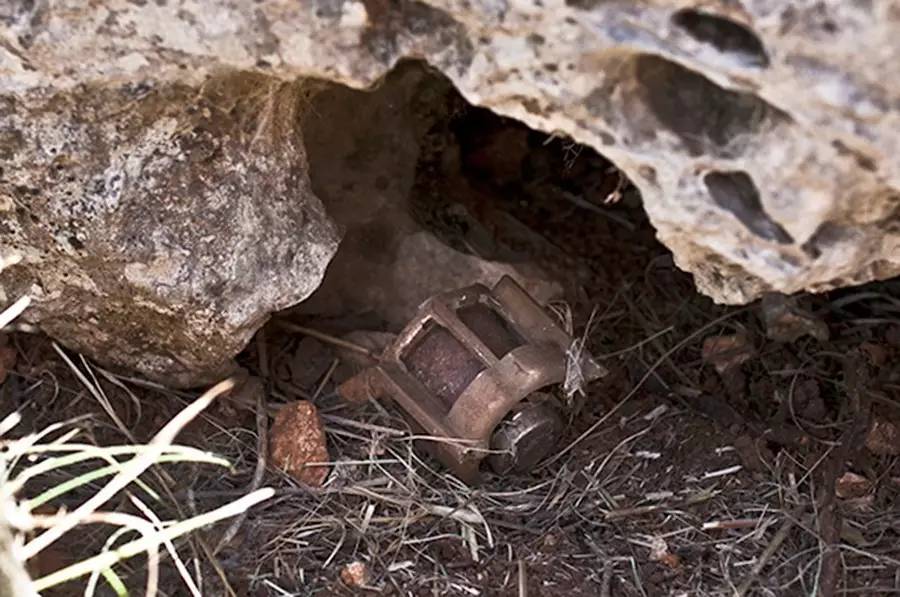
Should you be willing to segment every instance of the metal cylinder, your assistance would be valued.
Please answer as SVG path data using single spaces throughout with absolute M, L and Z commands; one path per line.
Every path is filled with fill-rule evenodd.
M 530 470 L 553 451 L 563 430 L 563 423 L 557 411 L 549 402 L 549 396 L 542 394 L 534 394 L 522 403 L 522 408 L 513 411 L 510 416 L 498 425 L 493 434 L 491 442 L 492 453 L 489 457 L 489 464 L 496 473 L 502 475 L 512 472 L 526 472 Z

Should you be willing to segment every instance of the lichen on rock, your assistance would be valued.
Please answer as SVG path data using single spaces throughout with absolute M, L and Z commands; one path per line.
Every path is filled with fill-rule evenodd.
M 338 243 L 338 233 L 309 187 L 303 138 L 295 124 L 308 102 L 302 85 L 256 74 L 234 74 L 211 79 L 198 89 L 177 83 L 82 87 L 59 93 L 36 92 L 4 98 L 4 125 L 20 140 L 5 163 L 0 195 L 12 198 L 4 219 L 3 250 L 22 253 L 23 260 L 2 274 L 2 290 L 8 296 L 31 294 L 36 306 L 27 314 L 48 333 L 73 348 L 172 385 L 190 385 L 214 379 L 230 370 L 230 359 L 272 312 L 300 301 L 316 288 Z

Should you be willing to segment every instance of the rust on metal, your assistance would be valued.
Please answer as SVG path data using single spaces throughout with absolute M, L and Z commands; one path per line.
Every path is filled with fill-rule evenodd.
M 539 390 L 565 381 L 567 352 L 574 341 L 533 298 L 509 277 L 504 277 L 491 289 L 479 284 L 433 297 L 421 306 L 417 315 L 382 354 L 379 363 L 340 385 L 339 392 L 348 401 L 360 402 L 372 398 L 389 398 L 399 405 L 417 431 L 431 438 L 428 448 L 464 481 L 475 484 L 479 479 L 480 465 L 487 458 L 497 473 L 528 470 L 551 450 L 563 426 L 547 395 Z M 582 363 L 584 379 L 592 380 L 605 375 L 605 370 L 590 357 Z
M 427 325 L 416 339 L 415 343 L 406 350 L 403 356 L 403 363 L 411 374 L 417 379 L 431 392 L 445 402 L 449 410 L 463 391 L 485 367 L 484 363 L 473 355 L 449 330 L 432 322 Z

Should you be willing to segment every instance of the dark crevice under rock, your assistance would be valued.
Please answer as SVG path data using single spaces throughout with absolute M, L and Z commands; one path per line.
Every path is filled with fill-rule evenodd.
M 562 137 L 535 131 L 515 120 L 469 104 L 449 80 L 420 62 L 404 61 L 371 91 L 358 91 L 326 83 L 312 100 L 312 108 L 301 124 L 306 142 L 313 190 L 322 199 L 330 215 L 346 230 L 342 244 L 320 288 L 296 310 L 307 315 L 328 316 L 368 313 L 395 330 L 407 321 L 421 301 L 437 292 L 477 282 L 490 284 L 506 273 L 514 276 L 541 299 L 578 296 L 595 273 L 579 265 L 577 255 L 559 243 L 587 246 L 612 228 L 648 227 L 637 190 L 612 163 L 592 149 Z

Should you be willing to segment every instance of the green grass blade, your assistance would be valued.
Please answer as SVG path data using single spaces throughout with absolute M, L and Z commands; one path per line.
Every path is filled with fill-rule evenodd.
M 128 597 L 128 590 L 121 578 L 110 568 L 105 568 L 100 572 L 104 579 L 116 594 L 119 597 Z

